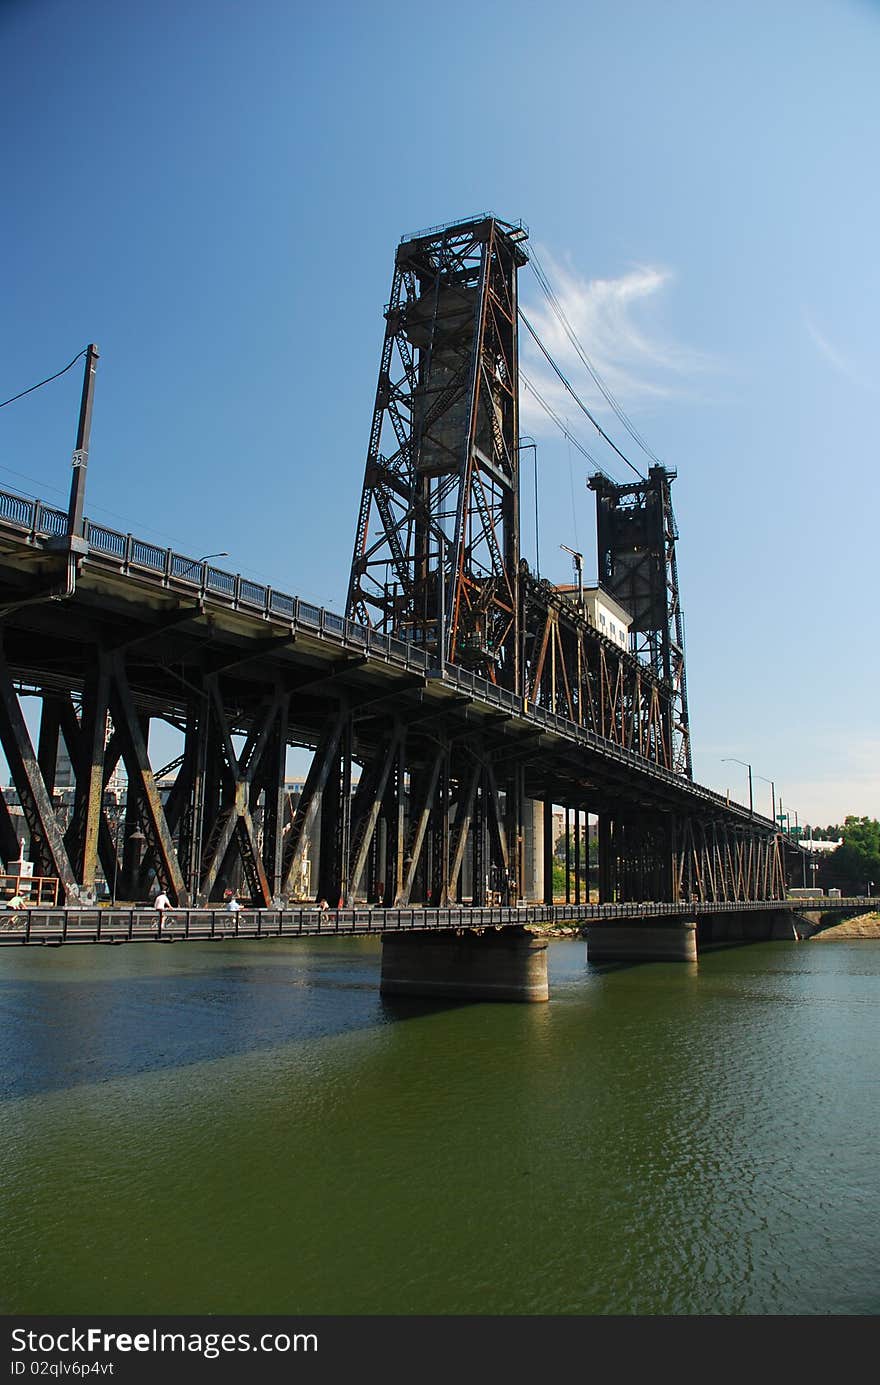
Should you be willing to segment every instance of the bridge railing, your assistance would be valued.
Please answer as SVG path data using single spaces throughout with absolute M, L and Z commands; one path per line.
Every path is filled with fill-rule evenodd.
M 187 556 L 87 520 L 83 531 L 92 551 L 118 562 L 123 573 L 147 572 L 159 576 L 163 583 L 214 595 L 269 619 L 274 618 L 315 631 L 323 638 L 356 648 L 414 672 L 430 672 L 434 663 L 424 648 L 372 630 L 315 604 Z M 704 804 L 729 814 L 736 807 L 723 797 L 597 734 L 461 667 L 445 664 L 442 679 L 488 704 L 516 713 L 622 764 L 643 771 L 657 781 L 685 791 Z M 30 542 L 66 533 L 68 514 L 30 498 L 0 489 L 0 520 L 25 532 Z M 760 824 L 765 821 L 756 816 L 750 820 Z
M 686 921 L 704 915 L 792 911 L 806 901 L 761 901 L 525 906 L 380 909 L 367 906 L 321 911 L 315 906 L 281 909 L 243 909 L 233 915 L 225 910 L 176 908 L 163 915 L 160 932 L 156 910 L 142 907 L 76 908 L 53 907 L 33 908 L 0 916 L 0 947 L 23 945 L 54 945 L 82 943 L 167 942 L 363 934 L 467 928 L 472 929 L 567 923 L 584 926 L 619 920 L 645 922 L 675 918 Z M 877 904 L 876 897 L 851 897 L 834 902 L 833 913 Z

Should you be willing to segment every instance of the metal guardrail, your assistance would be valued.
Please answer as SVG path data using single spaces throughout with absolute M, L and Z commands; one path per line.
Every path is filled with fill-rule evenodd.
M 139 539 L 85 519 L 83 532 L 93 554 L 117 562 L 123 574 L 154 575 L 166 586 L 197 589 L 202 597 L 209 595 L 268 620 L 279 619 L 290 627 L 303 627 L 345 647 L 355 647 L 407 670 L 424 673 L 433 671 L 434 665 L 423 648 L 375 631 L 300 598 Z M 445 684 L 543 727 L 720 811 L 775 830 L 775 824 L 711 791 L 576 723 L 547 710 L 463 668 L 446 664 L 440 677 Z M 0 489 L 0 519 L 25 532 L 30 544 L 66 533 L 67 514 L 35 500 Z
M 472 225 L 478 225 L 489 219 L 495 220 L 500 226 L 528 234 L 528 226 L 520 219 L 513 221 L 508 221 L 489 211 L 485 211 L 446 222 L 404 235 L 401 239 L 401 244 L 436 236 L 447 229 Z
M 286 910 L 250 910 L 172 909 L 163 915 L 161 925 L 153 908 L 59 908 L 31 909 L 0 917 L 0 947 L 13 945 L 118 944 L 137 942 L 194 942 L 336 936 L 378 935 L 391 932 L 417 932 L 457 929 L 475 930 L 537 924 L 639 922 L 675 918 L 685 921 L 708 915 L 801 910 L 812 901 L 764 901 L 616 904 L 502 907 L 383 909 L 365 907 L 322 911 L 315 907 Z M 876 897 L 855 897 L 834 901 L 831 913 L 878 904 Z

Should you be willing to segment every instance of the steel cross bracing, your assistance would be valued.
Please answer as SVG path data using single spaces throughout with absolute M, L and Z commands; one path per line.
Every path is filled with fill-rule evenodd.
M 691 778 L 693 773 L 686 686 L 684 631 L 677 570 L 676 542 L 678 534 L 669 491 L 676 474 L 659 465 L 650 468 L 647 479 L 619 486 L 600 473 L 590 478 L 588 484 L 596 493 L 599 584 L 630 613 L 636 654 L 647 663 L 664 687 L 663 724 L 670 766 Z
M 603 899 L 623 901 L 656 894 L 669 901 L 775 899 L 784 891 L 780 841 L 774 825 L 672 771 L 665 763 L 650 671 L 613 665 L 612 652 L 577 685 L 535 702 L 534 683 L 549 677 L 551 637 L 526 695 L 518 695 L 462 667 L 440 666 L 422 650 L 289 596 L 84 521 L 87 554 L 77 559 L 76 584 L 67 593 L 66 554 L 52 547 L 57 511 L 0 492 L 0 739 L 23 815 L 35 875 L 59 878 L 67 902 L 88 896 L 98 876 L 116 881 L 119 900 L 146 900 L 158 882 L 177 904 L 218 901 L 232 884 L 255 906 L 295 897 L 305 851 L 311 853 L 311 898 L 407 905 L 512 902 L 522 897 L 524 818 L 532 800 L 601 815 Z M 151 731 L 158 721 L 177 727 L 183 743 L 172 785 L 161 784 L 150 758 Z M 291 744 L 313 749 L 312 767 L 295 804 L 284 790 L 284 759 Z M 68 751 L 74 787 L 73 809 L 63 822 L 54 778 L 59 743 Z M 11 806 L 0 798 L 0 841 L 6 862 L 18 854 Z M 597 679 L 615 689 L 606 709 L 617 709 L 612 725 L 588 701 Z M 635 702 L 640 716 L 620 715 L 622 683 L 645 679 Z M 129 786 L 122 806 L 110 803 L 108 785 L 121 764 Z M 586 635 L 563 609 L 552 641 Z M 38 698 L 39 719 L 33 743 L 25 697 Z
M 518 453 L 517 268 L 526 262 L 523 228 L 486 216 L 404 239 L 397 249 L 347 599 L 348 617 L 408 642 L 516 691 L 519 685 L 518 602 Z
M 349 585 L 348 615 L 380 631 L 392 633 L 459 667 L 467 668 L 675 772 L 692 777 L 683 634 L 670 484 L 674 474 L 657 465 L 644 481 L 620 487 L 600 474 L 589 481 L 597 493 L 600 583 L 632 613 L 634 658 L 590 626 L 584 611 L 533 576 L 519 554 L 516 279 L 525 258 L 523 229 L 482 216 L 404 239 L 397 252 Z

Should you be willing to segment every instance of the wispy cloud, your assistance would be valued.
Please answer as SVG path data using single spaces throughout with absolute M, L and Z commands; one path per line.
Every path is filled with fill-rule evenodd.
M 694 395 L 695 376 L 714 367 L 710 357 L 684 346 L 647 327 L 645 316 L 654 312 L 674 277 L 669 269 L 648 265 L 636 266 L 619 277 L 586 280 L 539 249 L 546 274 L 565 315 L 594 368 L 625 411 L 638 410 L 658 401 Z M 612 411 L 582 363 L 563 326 L 545 298 L 533 298 L 523 303 L 523 310 L 550 353 L 581 398 L 593 412 L 608 417 Z M 522 334 L 522 362 L 525 373 L 551 407 L 563 417 L 579 417 L 577 406 L 527 333 Z M 552 426 L 528 390 L 523 398 L 523 413 L 533 431 L 543 431 Z
M 859 370 L 857 366 L 824 335 L 817 326 L 806 307 L 802 309 L 803 321 L 809 337 L 823 358 L 829 362 L 835 370 L 857 386 L 873 394 L 879 393 L 876 385 Z

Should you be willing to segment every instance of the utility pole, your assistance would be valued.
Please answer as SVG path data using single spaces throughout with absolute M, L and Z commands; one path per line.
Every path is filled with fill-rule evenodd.
M 72 461 L 73 467 L 68 515 L 68 536 L 82 538 L 84 525 L 84 500 L 94 394 L 96 367 L 99 356 L 98 347 L 93 343 L 87 347 L 76 444 Z

